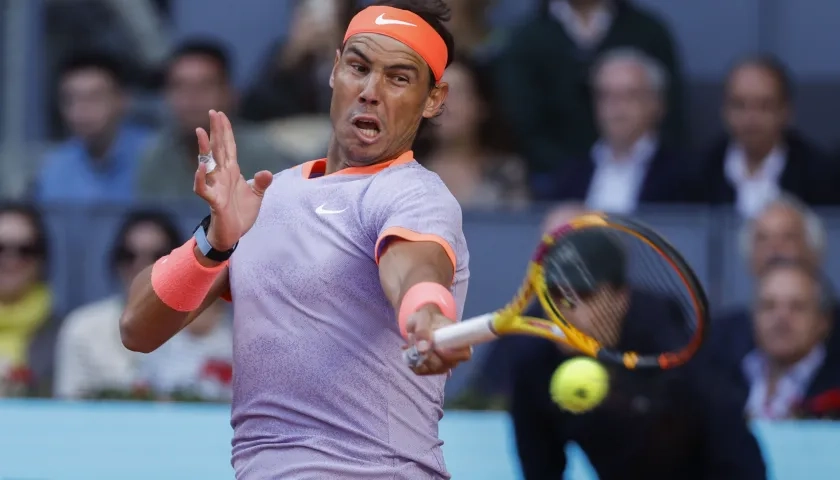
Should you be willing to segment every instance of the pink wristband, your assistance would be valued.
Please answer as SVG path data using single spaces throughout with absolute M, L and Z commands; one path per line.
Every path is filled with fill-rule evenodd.
M 432 282 L 422 282 L 411 286 L 402 299 L 398 316 L 399 327 L 403 338 L 407 338 L 407 331 L 406 326 L 409 317 L 423 307 L 430 304 L 436 305 L 446 317 L 452 319 L 453 321 L 457 320 L 457 315 L 454 297 L 450 291 L 442 285 Z
M 201 305 L 219 274 L 227 265 L 227 261 L 215 267 L 208 267 L 201 265 L 195 255 L 194 250 L 196 242 L 192 237 L 188 242 L 174 250 L 168 255 L 159 259 L 152 268 L 151 277 L 152 288 L 162 302 L 174 310 L 181 312 L 191 312 Z

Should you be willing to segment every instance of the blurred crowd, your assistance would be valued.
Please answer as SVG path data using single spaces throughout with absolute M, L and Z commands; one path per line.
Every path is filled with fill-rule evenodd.
M 757 285 L 753 303 L 715 319 L 702 359 L 732 379 L 730 392 L 750 419 L 831 418 L 840 412 L 840 338 L 831 327 L 840 314 L 831 285 L 820 272 L 826 244 L 825 226 L 810 207 L 840 204 L 840 161 L 793 127 L 792 106 L 795 84 L 785 65 L 774 57 L 747 53 L 726 75 L 719 138 L 710 145 L 689 145 L 685 78 L 669 26 L 659 16 L 629 0 L 545 0 L 538 11 L 511 29 L 493 30 L 480 15 L 494 0 L 450 0 L 457 54 L 443 79 L 451 86 L 444 113 L 422 132 L 415 146 L 416 159 L 440 176 L 465 209 L 518 209 L 537 202 L 564 203 L 545 220 L 549 227 L 581 208 L 629 214 L 648 204 L 727 205 L 746 219 L 741 246 Z M 117 322 L 131 277 L 185 240 L 192 232 L 182 232 L 167 211 L 134 207 L 145 203 L 191 201 L 197 153 L 195 128 L 208 128 L 208 109 L 222 110 L 233 117 L 239 162 L 246 178 L 263 168 L 275 172 L 324 155 L 330 132 L 328 79 L 344 29 L 355 9 L 353 2 L 300 0 L 292 17 L 290 34 L 267 53 L 263 67 L 242 92 L 234 88 L 231 56 L 223 42 L 208 37 L 184 39 L 170 53 L 158 71 L 146 73 L 160 80 L 159 94 L 169 114 L 152 122 L 135 122 L 130 113 L 136 64 L 107 50 L 70 49 L 55 69 L 55 108 L 66 136 L 41 159 L 23 198 L 9 199 L 0 212 L 0 396 L 228 401 L 232 371 L 230 311 L 222 301 L 155 353 L 143 355 L 127 351 L 121 344 Z M 41 207 L 55 205 L 124 204 L 130 211 L 113 241 L 109 258 L 111 279 L 120 293 L 82 306 L 57 319 L 45 273 L 51 257 Z M 486 399 L 500 393 L 511 402 L 517 391 L 508 380 L 529 369 L 503 341 L 486 370 L 502 373 L 476 387 Z

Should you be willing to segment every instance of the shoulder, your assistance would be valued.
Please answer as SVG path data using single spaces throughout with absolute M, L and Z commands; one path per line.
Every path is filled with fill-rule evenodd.
M 425 168 L 415 161 L 387 168 L 375 176 L 368 190 L 368 195 L 374 195 L 378 200 L 393 201 L 404 199 L 421 200 L 425 202 L 431 202 L 437 207 L 443 206 L 460 211 L 460 206 L 455 198 L 437 174 Z
M 42 167 L 52 169 L 56 167 L 61 167 L 67 165 L 68 161 L 79 157 L 83 152 L 81 142 L 77 139 L 71 138 L 56 145 L 47 151 L 43 158 Z

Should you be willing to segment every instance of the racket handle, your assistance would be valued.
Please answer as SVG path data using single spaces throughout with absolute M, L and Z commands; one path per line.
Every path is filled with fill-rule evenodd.
M 459 348 L 492 341 L 499 336 L 493 330 L 492 325 L 495 314 L 487 314 L 465 320 L 455 324 L 438 329 L 433 332 L 433 342 L 436 348 L 448 349 Z M 425 356 L 419 353 L 414 345 L 403 352 L 404 361 L 411 367 L 417 367 L 425 361 Z

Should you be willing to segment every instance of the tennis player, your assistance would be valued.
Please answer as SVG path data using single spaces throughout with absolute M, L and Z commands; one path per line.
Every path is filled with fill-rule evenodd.
M 127 348 L 148 353 L 167 341 L 220 295 L 232 300 L 234 315 L 233 465 L 238 479 L 433 479 L 450 478 L 442 458 L 438 433 L 446 374 L 455 365 L 470 358 L 470 350 L 438 351 L 431 341 L 431 331 L 459 319 L 466 294 L 469 271 L 460 207 L 437 176 L 417 164 L 410 149 L 421 123 L 440 114 L 449 88 L 440 80 L 453 52 L 452 36 L 443 25 L 449 11 L 442 0 L 396 0 L 364 9 L 352 19 L 337 55 L 330 81 L 333 91 L 330 113 L 334 132 L 326 157 L 275 174 L 260 172 L 248 183 L 239 172 L 233 131 L 225 114 L 211 111 L 211 132 L 197 131 L 201 161 L 193 189 L 209 204 L 211 212 L 189 240 L 135 279 L 121 323 L 122 339 Z M 428 360 L 413 372 L 402 362 L 401 350 L 408 343 L 429 354 Z

